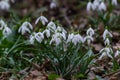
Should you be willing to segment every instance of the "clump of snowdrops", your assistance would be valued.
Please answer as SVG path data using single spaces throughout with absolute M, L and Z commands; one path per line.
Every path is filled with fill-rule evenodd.
M 80 35 L 80 34 L 75 32 L 71 33 L 71 32 L 68 33 L 64 28 L 52 21 L 48 22 L 48 20 L 46 17 L 42 16 L 41 16 L 35 21 L 35 25 L 37 25 L 33 27 L 32 24 L 28 21 L 21 22 L 20 24 L 14 24 L 13 26 L 9 26 L 5 21 L 1 19 L 0 22 L 0 67 L 0 72 L 9 71 L 12 73 L 11 77 L 15 75 L 18 77 L 22 76 L 17 74 L 15 74 L 28 67 L 32 67 L 32 63 L 34 63 L 40 65 L 47 59 L 50 61 L 50 65 L 52 70 L 57 74 L 62 77 L 67 78 L 77 73 L 80 74 L 87 75 L 87 71 L 88 65 L 92 62 L 93 54 L 93 53 L 90 47 L 84 49 L 84 43 L 88 42 L 87 43 L 87 45 L 91 45 L 90 44 L 93 40 L 94 30 L 91 28 L 88 29 L 86 38 Z M 40 27 L 41 24 L 44 27 Z
M 32 64 L 36 64 L 40 66 L 43 65 L 41 64 L 47 60 L 45 59 L 49 60 L 49 63 L 50 69 L 55 72 L 52 74 L 56 74 L 62 77 L 68 79 L 72 76 L 76 76 L 79 78 L 85 78 L 89 72 L 89 65 L 90 65 L 94 62 L 93 60 L 95 56 L 95 55 L 92 50 L 91 44 L 94 40 L 94 34 L 95 34 L 94 30 L 90 27 L 86 32 L 86 36 L 82 36 L 79 32 L 69 32 L 64 29 L 61 25 L 49 20 L 45 17 L 43 16 L 39 16 L 35 22 L 35 26 L 34 26 L 28 21 L 21 22 L 18 24 L 14 24 L 13 26 L 9 26 L 5 21 L 1 19 L 0 22 L 0 72 L 4 72 L 8 71 L 12 74 L 8 77 L 12 78 L 16 76 L 18 78 L 24 78 L 26 74 L 27 76 L 27 71 L 26 71 L 22 74 L 20 74 L 22 70 L 28 69 L 29 71 L 34 65 Z M 101 59 L 106 56 L 110 57 L 111 59 L 113 58 L 112 54 L 112 50 L 109 45 L 110 45 L 109 37 L 112 37 L 112 34 L 106 29 L 103 35 L 104 42 L 107 48 L 103 48 L 100 52 L 101 56 L 98 58 Z M 120 53 L 117 50 L 115 57 L 118 57 Z

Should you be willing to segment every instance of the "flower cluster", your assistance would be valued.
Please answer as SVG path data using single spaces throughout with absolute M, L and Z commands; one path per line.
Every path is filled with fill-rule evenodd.
M 45 42 L 45 38 L 51 39 L 50 40 L 49 44 L 51 45 L 52 44 L 58 45 L 62 42 L 66 43 L 64 44 L 73 43 L 75 45 L 80 44 L 78 43 L 83 43 L 87 41 L 87 42 L 89 45 L 92 40 L 93 42 L 93 37 L 92 37 L 94 34 L 94 30 L 91 28 L 88 29 L 86 33 L 87 35 L 87 36 L 83 38 L 80 34 L 75 34 L 73 33 L 67 34 L 67 31 L 62 27 L 58 26 L 52 21 L 51 21 L 48 23 L 48 19 L 46 17 L 42 16 L 40 16 L 40 18 L 39 16 L 35 22 L 35 24 L 38 24 L 39 20 L 45 27 L 46 23 L 47 23 L 46 29 L 40 32 L 35 32 L 30 30 L 33 30 L 33 28 L 31 24 L 27 21 L 24 22 L 21 26 L 18 31 L 19 34 L 20 32 L 23 36 L 25 33 L 31 33 L 31 35 L 29 37 L 29 42 L 32 44 L 34 44 L 35 40 L 36 41 L 40 43 L 44 40 Z
M 106 45 L 110 45 L 110 42 L 109 37 L 112 37 L 112 35 L 106 28 L 103 34 L 103 38 L 105 46 Z
M 22 33 L 20 34 L 25 35 L 27 33 L 31 34 L 29 36 L 29 40 L 28 40 L 30 44 L 34 45 L 35 42 L 42 43 L 42 42 L 46 43 L 45 42 L 49 43 L 49 45 L 54 45 L 58 46 L 59 44 L 64 43 L 65 45 L 70 43 L 71 45 L 71 43 L 75 46 L 77 46 L 77 44 L 81 44 L 82 42 L 82 44 L 86 42 L 87 42 L 89 46 L 90 44 L 93 40 L 93 35 L 95 34 L 94 30 L 90 27 L 86 32 L 86 36 L 84 37 L 82 37 L 79 33 L 75 34 L 77 33 L 72 33 L 68 34 L 66 30 L 62 27 L 61 27 L 53 22 L 53 21 L 48 22 L 48 19 L 46 17 L 42 16 L 41 16 L 36 20 L 35 24 L 38 24 L 39 20 L 44 26 L 46 25 L 46 28 L 44 30 L 37 32 L 33 30 L 33 26 L 27 21 L 26 21 L 22 24 L 18 30 L 18 33 Z M 102 36 L 104 41 L 104 43 L 106 47 L 100 50 L 101 56 L 100 55 L 99 59 L 103 59 L 101 58 L 108 56 L 106 57 L 113 58 L 113 56 L 111 55 L 113 52 L 112 48 L 110 46 L 110 42 L 109 38 L 113 37 L 112 36 L 112 35 L 106 28 Z M 11 33 L 13 32 L 11 30 L 8 26 L 7 28 L 7 24 L 2 20 L 0 20 L 0 30 L 2 30 L 2 32 L 5 37 L 7 36 Z M 120 52 L 118 49 L 115 54 L 115 57 L 119 56 Z M 49 24 L 46 24 L 47 22 Z
M 87 4 L 87 11 L 96 10 L 102 11 L 106 11 L 107 9 L 106 5 L 103 0 L 94 0 L 93 3 L 89 1 Z M 117 0 L 112 0 L 111 3 L 114 7 L 115 6 L 117 5 Z
M 93 42 L 93 37 L 92 37 L 94 34 L 95 33 L 93 29 L 91 27 L 87 30 L 86 34 L 88 35 L 84 38 L 84 42 L 86 42 L 87 40 L 88 46 L 91 42 L 92 40 Z
M 110 42 L 109 37 L 112 37 L 112 35 L 106 28 L 103 34 L 103 37 L 104 43 L 106 47 L 100 50 L 101 56 L 99 57 L 100 61 L 102 58 L 108 56 L 106 57 L 113 58 L 111 55 L 113 52 L 112 48 L 110 46 Z

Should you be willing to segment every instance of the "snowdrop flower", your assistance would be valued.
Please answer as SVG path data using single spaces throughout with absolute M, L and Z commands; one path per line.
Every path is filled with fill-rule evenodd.
M 83 38 L 80 34 L 76 34 L 76 36 L 75 34 L 72 40 L 72 42 L 74 45 L 78 45 L 76 44 L 81 42 L 82 44 L 84 42 Z
M 55 33 L 52 37 L 51 41 L 50 42 L 51 45 L 54 41 L 56 44 L 57 45 L 58 45 L 62 42 L 61 38 L 62 39 L 66 40 L 66 35 L 63 33 Z
M 118 49 L 115 54 L 115 57 L 118 57 L 120 55 L 120 51 Z
M 40 44 L 44 38 L 44 37 L 43 33 L 39 32 L 37 33 L 35 33 L 35 37 L 36 41 L 38 41 Z
M 110 53 L 112 53 L 113 52 L 111 48 L 107 47 L 100 50 L 101 55 L 102 54 L 99 58 L 100 61 L 102 58 L 106 56 L 113 59 L 113 58 Z
M 67 31 L 62 27 L 58 26 L 56 30 L 55 29 L 55 33 L 60 32 L 64 32 L 66 35 Z
M 84 42 L 88 41 L 87 42 L 89 45 L 92 40 L 93 42 L 93 38 L 92 37 L 88 35 L 88 37 L 87 35 L 84 39 Z
M 6 37 L 12 33 L 12 31 L 9 27 L 8 28 L 6 24 L 5 26 L 2 33 L 4 33 L 2 34 Z
M 2 30 L 6 24 L 5 23 L 3 20 L 0 20 L 0 30 Z
M 71 42 L 75 45 L 78 45 L 76 44 L 81 42 L 82 44 L 84 41 L 83 37 L 79 34 L 74 35 L 73 33 L 68 35 L 67 43 L 70 42 Z
M 98 9 L 99 5 L 100 5 L 100 1 L 98 0 L 94 0 L 92 7 L 93 10 Z
M 117 0 L 112 0 L 112 5 L 117 6 Z
M 23 36 L 26 32 L 30 33 L 31 32 L 30 29 L 32 30 L 33 29 L 32 25 L 28 22 L 26 20 L 26 23 L 25 21 L 19 29 L 18 32 L 22 34 Z
M 35 33 L 34 33 L 30 35 L 30 41 L 29 39 L 30 44 L 34 44 L 35 39 L 35 35 L 34 37 Z
M 53 40 L 50 41 L 50 45 L 53 43 L 51 42 L 55 42 L 56 46 L 60 44 L 61 43 L 61 39 L 59 37 L 55 37 L 51 39 Z
M 43 32 L 44 35 L 45 33 L 48 39 L 50 36 L 50 30 L 49 29 L 45 29 Z
M 93 4 L 89 1 L 87 4 L 87 11 L 91 11 Z
M 61 43 L 60 34 L 59 33 L 55 33 L 52 37 L 51 41 L 50 42 L 50 46 L 54 41 L 56 45 L 59 45 Z
M 111 37 L 112 37 L 112 35 L 106 28 L 103 34 L 103 39 L 105 40 L 108 36 Z
M 87 30 L 87 35 L 91 36 L 94 35 L 95 32 L 94 31 L 91 27 Z
M 110 45 L 110 40 L 107 38 L 104 43 L 106 45 Z
M 56 26 L 54 22 L 52 22 L 52 21 L 48 23 L 47 28 L 51 30 L 53 33 L 56 29 Z
M 104 2 L 101 2 L 98 8 L 98 10 L 103 11 L 101 10 L 106 11 L 106 6 Z
M 46 22 L 47 24 L 48 20 L 46 17 L 42 16 L 40 16 L 40 18 L 39 16 L 35 22 L 36 25 L 40 20 L 44 26 Z
M 0 9 L 3 10 L 9 10 L 10 6 L 10 4 L 6 1 L 2 0 L 1 2 L 0 0 Z
M 67 43 L 72 41 L 72 40 L 74 36 L 74 34 L 72 33 L 68 35 Z
M 57 5 L 55 1 L 52 1 L 50 4 L 50 8 L 52 9 L 57 7 Z

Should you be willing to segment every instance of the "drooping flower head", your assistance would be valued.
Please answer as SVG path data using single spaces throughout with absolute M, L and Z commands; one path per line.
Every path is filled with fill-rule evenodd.
M 113 59 L 113 56 L 112 58 L 111 53 L 113 53 L 113 50 L 109 47 L 105 47 L 107 48 L 104 48 L 100 50 L 101 56 L 99 58 L 100 61 L 103 57 L 108 57 L 112 59 Z
M 50 35 L 50 30 L 49 29 L 45 29 L 43 32 L 43 34 L 45 34 L 47 38 L 49 38 L 51 34 Z
M 9 1 L 3 0 L 1 1 L 0 2 L 0 9 L 3 10 L 9 10 L 10 6 L 11 5 L 7 2 Z
M 35 33 L 35 38 L 37 42 L 41 43 L 44 38 L 44 37 L 43 33 L 39 32 L 37 33 Z
M 111 33 L 106 29 L 105 30 L 103 34 L 103 38 L 104 40 L 109 37 L 113 37 Z
M 98 9 L 99 11 L 103 11 L 101 10 L 106 11 L 107 9 L 105 3 L 102 1 L 99 6 Z
M 87 40 L 87 42 L 88 45 L 94 40 L 93 37 L 88 35 L 88 37 L 87 35 L 84 39 L 84 44 Z
M 104 44 L 106 45 L 110 45 L 110 41 L 107 37 L 107 39 L 105 39 Z
M 54 41 L 56 45 L 58 45 L 63 41 L 61 40 L 66 40 L 66 35 L 63 33 L 58 33 L 60 32 L 53 34 L 51 41 L 50 42 L 50 46 Z
M 93 4 L 89 1 L 87 4 L 87 9 L 86 7 L 87 11 L 91 11 L 93 7 Z
M 50 8 L 52 9 L 57 7 L 57 2 L 53 1 L 50 3 Z
M 87 33 L 86 34 L 90 36 L 93 36 L 95 32 L 94 31 L 91 27 L 87 30 Z
M 94 0 L 93 3 L 92 8 L 94 9 L 92 10 L 97 10 L 100 4 L 100 1 L 98 0 Z
M 112 0 L 112 5 L 117 6 L 118 2 L 117 4 L 117 0 Z
M 52 21 L 48 23 L 47 28 L 53 32 L 55 32 L 56 28 L 56 26 L 54 22 Z
M 33 28 L 31 24 L 29 22 L 25 21 L 20 28 L 19 27 L 18 33 L 21 33 L 23 36 L 26 32 L 30 33 L 32 31 L 29 31 L 33 29 Z
M 75 45 L 77 45 L 77 43 L 83 43 L 84 41 L 83 37 L 79 34 L 74 34 L 72 33 L 68 35 L 67 43 L 71 42 Z
M 44 26 L 48 21 L 48 19 L 46 17 L 42 16 L 40 16 L 40 18 L 39 16 L 35 22 L 35 24 L 39 24 L 38 23 L 40 20 Z
M 12 33 L 12 31 L 9 27 L 8 28 L 6 24 L 5 26 L 2 33 L 4 34 L 2 35 L 6 37 Z

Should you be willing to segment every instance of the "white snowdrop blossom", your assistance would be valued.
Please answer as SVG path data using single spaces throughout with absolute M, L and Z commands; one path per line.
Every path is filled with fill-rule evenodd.
M 114 56 L 116 57 L 120 56 L 120 51 L 118 50 L 117 50 Z
M 5 26 L 2 33 L 4 33 L 2 34 L 6 37 L 12 33 L 12 31 L 9 27 L 8 28 L 6 24 Z
M 35 35 L 34 37 L 35 33 L 34 33 L 30 35 L 30 39 L 29 40 L 30 44 L 34 44 L 35 39 Z
M 87 35 L 84 39 L 84 42 L 88 41 L 87 42 L 88 44 L 92 43 L 90 42 L 93 41 L 93 37 L 88 35 L 88 37 Z
M 40 18 L 39 16 L 35 22 L 35 24 L 39 24 L 38 23 L 40 20 L 44 26 L 46 22 L 47 24 L 48 20 L 46 17 L 42 16 L 40 16 Z
M 94 31 L 91 27 L 87 30 L 87 33 L 86 34 L 90 36 L 93 36 L 95 32 Z
M 98 8 L 98 10 L 103 11 L 101 10 L 106 11 L 107 10 L 106 6 L 104 2 L 101 2 Z
M 98 0 L 94 0 L 93 2 L 92 9 L 94 10 L 98 9 L 99 5 L 100 5 L 100 1 Z
M 106 29 L 105 30 L 103 34 L 103 38 L 104 40 L 109 37 L 113 37 L 111 33 Z
M 107 39 L 105 39 L 104 44 L 106 45 L 110 45 L 110 41 L 107 37 Z
M 49 29 L 45 29 L 43 32 L 43 34 L 45 34 L 48 39 L 50 36 L 50 30 Z
M 72 33 L 68 35 L 67 43 L 71 42 L 75 45 L 77 45 L 77 43 L 83 43 L 84 41 L 83 37 L 79 34 L 74 34 Z
M 55 29 L 55 33 L 60 32 L 68 33 L 67 32 L 63 27 L 58 26 L 56 30 Z
M 50 42 L 50 46 L 54 41 L 56 45 L 59 45 L 62 41 L 62 39 L 66 40 L 66 36 L 65 33 L 55 33 L 55 35 L 54 33 Z
M 3 0 L 1 1 L 0 2 L 0 9 L 3 10 L 9 10 L 10 6 L 10 3 L 9 5 L 8 1 Z
M 56 29 L 56 26 L 54 22 L 52 22 L 52 21 L 48 23 L 47 28 L 51 30 L 53 33 Z
M 100 50 L 101 56 L 99 58 L 100 61 L 102 58 L 107 56 L 108 57 L 112 59 L 113 59 L 113 58 L 110 53 L 113 53 L 113 50 L 109 47 L 105 47 L 107 48 L 104 48 Z
M 50 8 L 52 9 L 57 7 L 57 3 L 54 1 L 53 0 L 50 4 Z
M 87 11 L 91 11 L 93 6 L 93 4 L 89 1 L 87 4 L 87 9 L 86 7 Z
M 0 23 L 0 30 L 2 30 L 6 24 L 5 23 L 1 18 Z
M 112 5 L 117 6 L 117 0 L 112 0 Z
M 84 41 L 83 37 L 79 34 L 78 34 L 74 35 L 74 36 L 72 40 L 72 43 L 75 45 L 77 45 L 77 43 L 83 43 Z
M 72 40 L 74 36 L 74 34 L 72 33 L 68 35 L 67 43 L 72 41 Z
M 23 36 L 26 32 L 30 33 L 32 31 L 29 31 L 33 29 L 32 25 L 28 22 L 26 22 L 28 21 L 24 22 L 20 28 L 19 27 L 18 33 L 21 33 Z
M 44 37 L 43 33 L 39 32 L 37 33 L 35 33 L 35 38 L 37 42 L 41 43 L 44 38 Z

